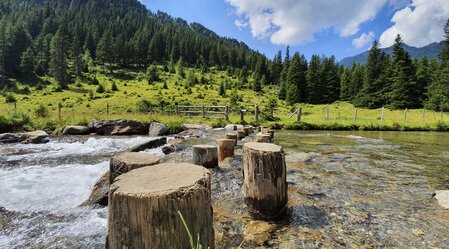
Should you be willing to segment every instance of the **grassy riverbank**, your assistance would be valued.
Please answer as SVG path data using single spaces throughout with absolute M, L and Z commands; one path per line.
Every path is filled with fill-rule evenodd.
M 290 116 L 296 110 L 298 105 L 292 106 L 281 100 L 277 100 L 278 90 L 277 86 L 264 86 L 262 93 L 258 93 L 243 86 L 240 90 L 235 90 L 240 83 L 236 76 L 211 68 L 207 73 L 192 68 L 185 78 L 173 73 L 165 72 L 162 67 L 158 67 L 159 80 L 149 84 L 143 71 L 116 70 L 111 73 L 103 68 L 97 67 L 93 73 L 84 79 L 78 79 L 65 91 L 55 91 L 53 78 L 39 78 L 39 82 L 29 89 L 24 86 L 33 84 L 25 81 L 15 81 L 20 93 L 16 93 L 12 95 L 16 101 L 16 109 L 13 103 L 7 103 L 7 95 L 0 96 L 0 132 L 41 129 L 56 133 L 60 133 L 65 125 L 72 124 L 84 125 L 93 119 L 135 119 L 146 123 L 157 121 L 166 124 L 173 133 L 179 131 L 182 124 L 201 122 L 220 128 L 228 123 L 240 123 L 239 106 L 253 112 L 255 105 L 259 105 L 262 112 L 269 115 L 273 112 L 274 120 L 263 115 L 260 116 L 260 122 L 256 123 L 253 114 L 247 113 L 245 117 L 245 123 L 258 124 L 287 129 L 326 130 L 396 130 L 449 131 L 449 114 L 420 109 L 416 110 L 390 110 L 385 107 L 382 121 L 382 109 L 357 109 L 357 115 L 354 106 L 345 102 L 337 102 L 330 105 L 319 105 L 301 104 L 303 113 L 301 122 L 296 122 L 296 115 Z M 230 106 L 234 111 L 229 116 L 229 121 L 223 120 L 223 114 L 205 118 L 174 115 L 174 105 L 209 105 Z M 224 94 L 219 91 L 220 85 L 224 85 L 226 89 Z M 99 91 L 100 86 L 105 91 Z

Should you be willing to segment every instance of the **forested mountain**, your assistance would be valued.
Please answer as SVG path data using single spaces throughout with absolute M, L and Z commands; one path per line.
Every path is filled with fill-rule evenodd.
M 426 56 L 428 59 L 432 59 L 437 58 L 444 44 L 444 42 L 435 43 L 435 42 L 420 48 L 410 46 L 406 44 L 403 45 L 404 49 L 409 53 L 412 59 L 421 59 Z M 347 57 L 341 60 L 340 64 L 346 67 L 351 67 L 354 63 L 359 64 L 364 64 L 367 62 L 369 51 L 364 52 L 359 54 L 351 57 Z M 393 51 L 393 46 L 389 47 L 380 49 L 388 55 L 392 55 Z
M 144 67 L 152 63 L 176 63 L 181 59 L 183 63 L 189 66 L 217 66 L 221 68 L 233 67 L 253 70 L 258 60 L 263 60 L 263 64 L 267 64 L 265 56 L 253 51 L 246 45 L 233 39 L 222 38 L 198 23 L 189 24 L 181 19 L 172 17 L 162 12 L 152 13 L 136 0 L 1 0 L 0 5 L 0 55 L 3 61 L 0 65 L 0 74 L 10 78 L 29 76 L 33 74 L 42 75 L 49 73 L 55 76 L 63 89 L 72 77 L 81 76 L 90 60 L 113 67 Z M 5 86 L 4 80 L 0 88 Z

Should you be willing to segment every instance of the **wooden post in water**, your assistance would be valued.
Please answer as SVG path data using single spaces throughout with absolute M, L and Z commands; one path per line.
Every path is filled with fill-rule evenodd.
M 107 249 L 142 248 L 150 249 L 157 248 L 190 248 L 190 239 L 179 214 L 183 215 L 187 228 L 195 239 L 205 248 L 215 248 L 214 240 L 213 217 L 211 202 L 211 185 L 210 172 L 202 167 L 185 163 L 166 163 L 149 167 L 139 168 L 116 178 L 111 186 L 109 194 L 108 233 L 106 245 Z
M 126 152 L 113 157 L 110 161 L 110 170 L 109 181 L 111 185 L 115 178 L 122 174 L 129 172 L 135 169 L 153 165 L 160 163 L 160 158 L 151 154 L 134 152 Z
M 271 135 L 269 134 L 265 134 L 261 132 L 259 132 L 256 136 L 256 141 L 262 143 L 270 143 L 271 141 Z
M 259 120 L 259 106 L 257 105 L 255 105 L 255 121 L 258 122 Z
M 354 114 L 354 123 L 356 123 L 357 122 L 358 108 L 356 108 Z
M 406 108 L 405 110 L 404 123 L 407 123 L 407 115 L 408 109 Z
M 299 106 L 297 112 L 297 117 L 296 122 L 300 122 L 301 120 L 302 112 L 302 108 L 303 107 Z
M 381 112 L 381 121 L 384 122 L 384 107 L 382 107 Z
M 281 147 L 273 144 L 252 142 L 244 144 L 243 149 L 243 165 L 244 183 L 245 201 L 252 216 L 257 219 L 274 219 L 279 218 L 285 213 L 287 201 L 286 163 L 284 153 Z
M 234 155 L 234 149 L 236 140 L 232 139 L 219 139 L 217 140 L 218 148 L 218 158 L 219 162 L 221 162 L 228 157 L 233 157 Z
M 193 148 L 193 162 L 194 164 L 202 166 L 206 168 L 214 168 L 218 166 L 218 151 L 216 146 L 208 145 L 194 145 Z
M 233 133 L 226 133 L 226 139 L 233 139 L 235 141 L 235 145 L 237 145 L 238 137 L 237 133 L 231 132 Z
M 242 139 L 246 137 L 246 135 L 244 134 L 246 134 L 244 130 L 237 130 L 236 133 L 237 131 L 237 135 L 238 139 Z

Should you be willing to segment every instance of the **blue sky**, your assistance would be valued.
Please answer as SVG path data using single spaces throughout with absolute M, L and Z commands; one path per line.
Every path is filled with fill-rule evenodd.
M 308 58 L 313 54 L 335 55 L 338 60 L 354 55 L 369 49 L 373 39 L 379 40 L 382 46 L 386 47 L 392 44 L 397 33 L 401 34 L 407 44 L 418 47 L 443 40 L 443 26 L 449 16 L 449 5 L 446 0 L 279 0 L 275 1 L 271 0 L 140 0 L 153 12 L 159 10 L 165 12 L 174 17 L 180 17 L 189 22 L 199 22 L 219 35 L 238 39 L 246 43 L 253 49 L 265 54 L 268 58 L 273 58 L 279 49 L 285 51 L 286 44 L 290 45 L 291 53 L 298 51 Z

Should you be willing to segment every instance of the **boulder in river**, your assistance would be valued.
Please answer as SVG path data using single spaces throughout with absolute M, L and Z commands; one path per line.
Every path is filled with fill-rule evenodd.
M 437 201 L 439 205 L 445 209 L 449 209 L 449 190 L 436 190 L 435 193 L 434 197 Z
M 95 120 L 91 121 L 88 126 L 91 129 L 98 135 L 143 135 L 148 132 L 147 127 L 142 123 L 138 121 L 132 120 L 118 119 L 120 120 L 103 120 L 99 121 Z
M 23 143 L 28 143 L 37 144 L 46 143 L 50 141 L 49 136 L 45 131 L 39 130 L 37 131 L 21 133 L 8 133 L 0 134 L 0 143 L 16 143 L 20 142 Z
M 169 129 L 163 124 L 156 122 L 151 122 L 149 126 L 149 131 L 148 135 L 151 136 L 161 136 L 166 135 L 169 131 Z
M 151 138 L 146 140 L 146 141 L 136 144 L 131 147 L 130 152 L 136 152 L 143 151 L 147 149 L 151 149 L 159 147 L 165 145 L 167 142 L 167 138 L 165 137 L 159 137 L 155 138 Z
M 91 206 L 96 204 L 102 206 L 106 206 L 108 205 L 108 201 L 109 183 L 110 171 L 107 171 L 95 184 L 93 189 L 88 199 L 79 206 Z
M 90 134 L 91 130 L 89 127 L 85 126 L 80 126 L 70 125 L 65 127 L 62 134 L 65 135 L 86 135 Z
M 174 145 L 167 145 L 163 147 L 162 148 L 162 152 L 166 155 L 170 154 L 174 152 L 176 150 Z

